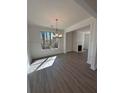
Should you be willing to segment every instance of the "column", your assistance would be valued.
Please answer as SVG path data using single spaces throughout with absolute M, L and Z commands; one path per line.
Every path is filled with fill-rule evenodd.
M 66 32 L 64 32 L 64 38 L 63 36 L 64 40 L 64 53 L 66 53 Z
M 97 46 L 97 33 L 96 22 L 94 22 L 90 24 L 90 31 L 91 31 L 89 43 L 88 54 L 88 59 L 87 63 L 91 65 L 91 67 L 89 67 L 93 70 L 96 70 L 96 61 L 98 60 L 96 60 Z

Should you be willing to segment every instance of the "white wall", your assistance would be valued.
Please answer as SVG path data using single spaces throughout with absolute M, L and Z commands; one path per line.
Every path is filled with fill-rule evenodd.
M 82 49 L 83 49 L 84 43 L 84 33 L 81 31 L 73 31 L 73 51 L 78 52 L 78 45 L 82 45 Z
M 73 38 L 73 33 L 71 32 L 67 33 L 66 34 L 66 48 L 67 52 L 72 51 L 73 51 L 73 40 L 72 42 Z
M 31 87 L 30 89 L 30 83 L 28 77 L 27 80 L 27 93 L 31 93 L 31 89 L 30 91 Z
M 33 59 L 46 56 L 51 55 L 58 54 L 59 53 L 63 53 L 63 39 L 62 37 L 59 41 L 59 48 L 57 49 L 50 49 L 42 50 L 41 45 L 40 31 L 54 31 L 54 30 L 49 28 L 33 25 L 28 25 L 28 29 L 30 42 L 30 47 L 32 59 Z
M 88 49 L 89 43 L 89 38 L 90 32 L 86 33 L 88 32 L 84 32 L 84 49 Z
M 30 43 L 29 36 L 29 32 L 27 32 L 27 66 L 28 68 L 32 60 L 31 54 Z
M 86 27 L 85 29 L 75 30 L 77 31 L 67 32 L 66 35 L 66 50 L 67 52 L 72 51 L 78 52 L 78 45 L 82 45 L 82 52 L 84 47 L 87 49 L 88 49 L 89 41 L 88 43 L 89 39 L 89 33 L 90 35 L 89 31 L 89 27 L 88 30 Z M 86 41 L 85 38 L 85 34 L 86 36 Z

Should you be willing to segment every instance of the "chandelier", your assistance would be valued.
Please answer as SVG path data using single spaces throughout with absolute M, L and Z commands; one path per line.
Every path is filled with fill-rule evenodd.
M 61 32 L 60 34 L 60 30 L 59 32 L 57 26 L 58 24 L 58 19 L 56 19 L 56 26 L 54 34 L 54 36 L 52 37 L 57 38 L 62 38 L 63 36 Z

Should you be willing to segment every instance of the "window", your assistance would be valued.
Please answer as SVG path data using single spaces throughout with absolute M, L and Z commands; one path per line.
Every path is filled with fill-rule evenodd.
M 58 41 L 55 37 L 54 39 L 54 33 L 52 32 L 40 32 L 40 34 L 42 41 L 41 45 L 42 49 L 49 49 L 54 48 L 58 48 Z

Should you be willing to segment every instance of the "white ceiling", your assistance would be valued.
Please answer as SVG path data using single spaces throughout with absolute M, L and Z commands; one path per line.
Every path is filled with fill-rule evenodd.
M 75 2 L 88 12 L 92 17 L 97 18 L 97 0 L 74 0 Z
M 87 18 L 91 17 L 86 11 L 73 0 L 27 0 L 28 2 L 27 1 L 28 6 L 27 9 L 28 15 L 27 13 L 28 17 L 28 24 L 32 24 L 44 26 L 51 27 L 51 25 L 55 25 L 55 19 L 57 18 L 59 19 L 58 28 L 63 29 L 64 29 L 74 24 Z

